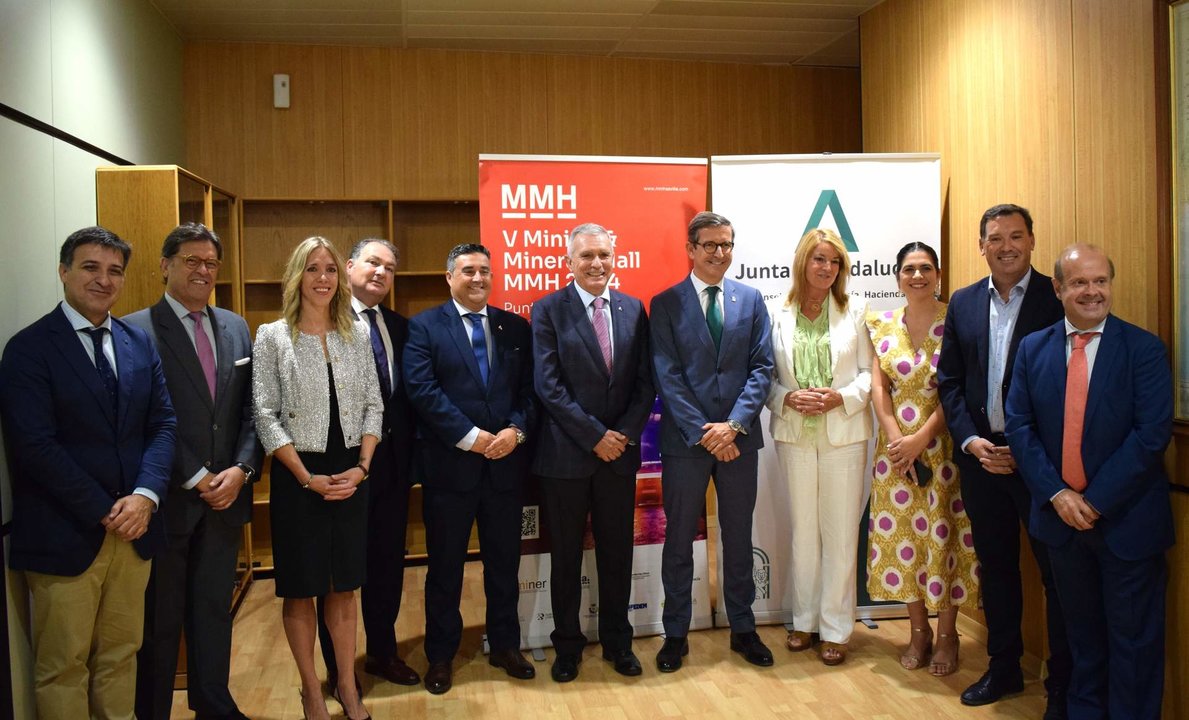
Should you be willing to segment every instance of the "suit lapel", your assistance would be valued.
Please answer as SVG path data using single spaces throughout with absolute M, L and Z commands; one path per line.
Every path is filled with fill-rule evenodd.
M 845 332 L 845 322 L 848 318 L 847 312 L 838 306 L 832 294 L 829 294 L 829 325 L 831 360 L 831 377 L 835 377 L 838 372 L 838 365 L 841 349 L 848 344 L 843 336 Z
M 709 332 L 705 314 L 701 306 L 699 298 L 691 279 L 688 277 L 679 287 L 679 297 L 681 305 L 681 316 L 688 319 L 694 326 L 691 331 L 706 351 L 712 356 L 717 357 L 717 352 Z M 723 344 L 725 345 L 726 331 L 724 326 Z
M 121 325 L 113 320 L 111 330 L 116 361 L 118 407 L 117 424 L 126 416 L 131 398 L 132 389 L 131 372 L 135 362 L 129 335 Z
M 215 309 L 209 306 L 207 310 L 215 338 L 217 358 L 216 363 L 216 400 L 221 401 L 224 397 L 233 373 L 234 364 L 237 359 L 233 350 L 233 338 L 229 328 L 217 320 Z
M 183 370 L 188 381 L 193 386 L 195 396 L 201 399 L 208 409 L 213 409 L 213 405 L 202 368 L 192 341 L 182 323 L 164 298 L 150 309 L 160 347 L 170 353 Z M 218 357 L 228 362 L 230 350 L 225 351 L 221 343 L 218 347 Z M 217 372 L 217 389 L 222 383 L 222 370 Z M 217 343 L 219 333 L 215 331 Z M 212 314 L 212 327 L 215 327 Z
M 1111 387 L 1112 381 L 1120 376 L 1118 365 L 1123 355 L 1122 348 L 1123 340 L 1122 326 L 1109 314 L 1102 334 L 1098 341 L 1093 368 L 1088 389 L 1087 402 L 1085 411 L 1084 434 L 1088 431 L 1098 406 Z
M 478 387 L 486 389 L 481 376 L 466 327 L 453 302 L 448 300 L 442 307 L 443 323 L 449 335 L 453 338 L 457 351 L 472 374 Z M 489 358 L 489 378 L 491 374 L 491 358 Z
M 613 359 L 613 372 L 609 375 L 613 384 L 616 369 L 624 368 L 628 373 L 632 369 L 627 367 L 623 361 L 629 355 L 630 331 L 636 324 L 636 316 L 634 312 L 630 314 L 625 310 L 622 297 L 617 291 L 611 290 L 611 297 L 612 329 Z
M 96 367 L 80 344 L 79 333 L 74 330 L 64 312 L 60 308 L 56 310 L 58 323 L 52 329 L 52 341 L 57 348 L 59 353 L 69 364 L 76 373 L 83 384 L 89 390 L 109 421 L 115 426 L 115 418 L 105 389 Z
M 1041 275 L 1033 268 L 1028 287 L 1021 301 L 1021 305 L 1009 344 L 1005 367 L 1008 374 L 1014 366 L 1015 355 L 1021 340 L 1024 336 L 1039 329 L 1033 325 L 1038 317 L 1036 307 L 1040 301 L 1041 293 L 1053 291 L 1047 278 Z
M 401 357 L 405 338 L 401 336 L 396 318 L 396 313 L 380 305 L 380 312 L 385 324 L 392 349 L 393 357 L 389 358 L 392 368 L 392 390 L 394 397 L 402 384 Z M 389 401 L 386 397 L 385 402 Z
M 723 332 L 719 349 L 732 346 L 732 343 L 741 342 L 736 339 L 742 328 L 742 313 L 738 299 L 738 289 L 736 283 L 724 277 L 723 284 L 723 290 L 721 300 L 724 322 Z M 706 333 L 709 338 L 709 329 L 707 325 Z M 745 346 L 749 346 L 749 343 L 741 343 Z
M 975 295 L 975 316 L 973 320 L 975 331 L 974 336 L 976 340 L 976 356 L 978 364 L 978 372 L 976 377 L 983 378 L 985 384 L 988 371 L 989 326 L 990 298 L 988 287 L 989 279 L 985 279 L 978 286 Z

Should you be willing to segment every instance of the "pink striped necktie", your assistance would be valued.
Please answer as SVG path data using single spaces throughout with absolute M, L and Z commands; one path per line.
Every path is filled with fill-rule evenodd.
M 194 324 L 194 333 L 195 345 L 199 361 L 202 367 L 212 402 L 215 398 L 216 376 L 216 366 L 214 353 L 208 336 L 202 325 L 202 319 L 204 314 L 201 310 L 187 314 Z
M 612 371 L 612 351 L 607 319 L 603 311 L 605 303 L 605 298 L 598 297 L 593 300 L 593 313 L 592 320 L 595 332 L 608 372 Z

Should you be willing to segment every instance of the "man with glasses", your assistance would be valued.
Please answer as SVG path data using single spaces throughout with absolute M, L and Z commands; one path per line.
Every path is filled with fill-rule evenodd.
M 730 647 L 754 665 L 772 666 L 773 657 L 756 632 L 752 608 L 755 592 L 752 568 L 752 518 L 757 492 L 758 449 L 764 445 L 759 416 L 769 390 L 773 366 L 769 318 L 760 292 L 724 277 L 731 264 L 735 233 L 728 219 L 715 213 L 701 212 L 689 224 L 686 250 L 693 267 L 689 277 L 652 299 L 650 327 L 656 385 L 663 402 L 660 438 L 662 461 L 663 503 L 667 520 L 666 537 L 662 553 L 662 581 L 666 595 L 662 618 L 666 639 L 655 660 L 660 672 L 678 671 L 688 650 L 687 636 L 692 614 L 692 543 L 697 532 L 710 476 L 714 477 L 722 542 L 725 609 L 731 628 Z
M 208 305 L 221 266 L 222 246 L 217 234 L 199 223 L 185 223 L 172 230 L 163 243 L 160 265 L 166 291 L 159 303 L 125 317 L 126 322 L 147 332 L 161 356 L 166 381 L 178 420 L 177 449 L 163 510 L 167 544 L 154 560 L 146 597 L 144 645 L 138 655 L 136 714 L 142 720 L 169 719 L 178 651 L 183 625 L 186 629 L 188 703 L 200 718 L 244 718 L 228 689 L 232 631 L 230 606 L 243 527 L 251 518 L 252 482 L 263 458 L 254 427 L 251 385 L 251 341 L 246 321 L 235 313 Z

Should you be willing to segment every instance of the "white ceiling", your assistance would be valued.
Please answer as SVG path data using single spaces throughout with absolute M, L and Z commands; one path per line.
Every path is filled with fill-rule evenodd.
M 268 0 L 151 0 L 186 40 L 359 45 L 508 52 L 586 54 L 615 57 L 857 67 L 859 63 L 858 16 L 883 0 Z

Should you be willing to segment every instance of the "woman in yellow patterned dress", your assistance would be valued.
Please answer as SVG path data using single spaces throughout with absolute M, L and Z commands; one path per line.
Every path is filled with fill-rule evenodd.
M 906 669 L 917 669 L 929 663 L 932 675 L 947 676 L 958 669 L 958 638 L 955 626 L 958 606 L 977 599 L 978 563 L 974 553 L 970 525 L 961 500 L 957 467 L 951 461 L 952 441 L 947 432 L 937 390 L 936 372 L 947 305 L 935 299 L 941 274 L 936 252 L 926 244 L 913 242 L 900 249 L 895 269 L 899 286 L 908 304 L 895 310 L 868 313 L 867 322 L 877 362 L 873 363 L 872 402 L 880 428 L 874 460 L 869 533 L 868 593 L 874 600 L 906 602 L 912 627 L 909 644 L 899 660 Z M 938 614 L 936 645 L 927 615 L 932 611 Z

